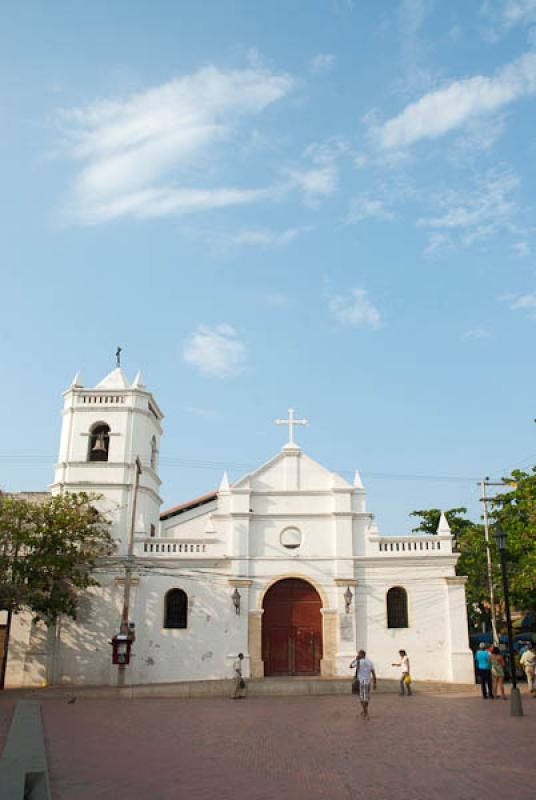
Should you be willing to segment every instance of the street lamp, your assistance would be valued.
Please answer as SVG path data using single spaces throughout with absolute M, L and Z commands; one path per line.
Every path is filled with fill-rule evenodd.
M 235 588 L 234 591 L 231 596 L 235 609 L 235 611 L 236 615 L 240 615 L 241 596 L 237 588 Z
M 523 716 L 523 711 L 520 691 L 517 687 L 513 641 L 513 635 L 510 608 L 509 591 L 506 560 L 506 550 L 507 538 L 505 533 L 500 524 L 496 523 L 495 528 L 494 535 L 500 556 L 501 569 L 507 626 L 508 642 L 510 661 L 510 668 L 512 685 L 511 692 L 511 715 L 516 716 Z

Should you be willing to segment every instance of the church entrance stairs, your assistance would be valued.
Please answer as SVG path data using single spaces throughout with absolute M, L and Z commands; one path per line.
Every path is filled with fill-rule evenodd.
M 121 687 L 111 686 L 64 686 L 30 689 L 11 689 L 0 692 L 0 702 L 25 698 L 43 699 L 54 698 L 65 698 L 66 700 L 90 698 L 122 698 L 126 699 L 143 698 L 193 698 L 230 697 L 233 686 L 233 680 L 210 680 L 163 684 L 137 685 Z M 327 678 L 315 677 L 283 677 L 247 680 L 249 697 L 323 695 L 351 695 L 351 678 Z M 438 682 L 414 681 L 413 686 L 414 693 L 456 693 L 475 692 L 475 684 L 453 684 Z M 377 692 L 381 694 L 397 694 L 399 690 L 398 681 L 379 679 Z

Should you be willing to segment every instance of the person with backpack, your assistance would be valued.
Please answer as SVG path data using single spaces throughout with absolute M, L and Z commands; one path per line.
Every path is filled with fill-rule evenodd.
M 366 657 L 366 653 L 362 648 L 358 653 L 356 658 L 350 663 L 350 668 L 356 670 L 355 674 L 354 685 L 358 682 L 358 690 L 360 701 L 362 707 L 361 716 L 365 721 L 369 719 L 368 709 L 370 697 L 370 686 L 372 677 L 372 686 L 375 691 L 377 682 L 374 664 L 371 660 Z

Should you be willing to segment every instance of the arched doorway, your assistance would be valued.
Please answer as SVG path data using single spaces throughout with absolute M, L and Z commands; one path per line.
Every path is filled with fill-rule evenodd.
M 314 587 L 305 580 L 289 577 L 272 585 L 264 597 L 262 624 L 262 646 L 265 675 L 320 675 L 320 661 L 322 657 L 322 634 L 321 599 Z

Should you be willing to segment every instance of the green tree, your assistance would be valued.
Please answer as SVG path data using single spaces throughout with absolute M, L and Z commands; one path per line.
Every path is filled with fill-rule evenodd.
M 440 520 L 441 511 L 438 509 L 429 509 L 419 510 L 411 512 L 410 516 L 416 517 L 420 517 L 419 525 L 411 530 L 414 533 L 436 534 L 438 525 Z M 475 524 L 466 518 L 467 509 L 463 507 L 458 507 L 446 511 L 445 514 L 455 540 L 465 532 L 469 528 Z
M 507 535 L 507 557 L 509 581 L 512 605 L 520 609 L 536 610 L 536 466 L 529 472 L 514 470 L 510 477 L 504 479 L 505 483 L 513 487 L 511 491 L 497 494 L 491 501 L 491 514 L 493 521 L 499 523 Z
M 109 531 L 109 523 L 94 505 L 98 498 L 82 493 L 69 493 L 50 497 L 42 503 L 32 503 L 22 498 L 3 496 L 0 503 L 0 606 L 11 611 L 25 609 L 32 612 L 35 620 L 52 626 L 61 614 L 76 618 L 79 593 L 89 587 L 99 585 L 93 574 L 100 558 L 112 554 L 114 544 Z
M 23 607 L 27 592 L 23 562 L 23 558 L 28 548 L 28 537 L 32 522 L 32 514 L 33 510 L 28 502 L 19 498 L 6 496 L 0 493 L 0 609 L 7 610 L 11 612 L 18 610 Z

